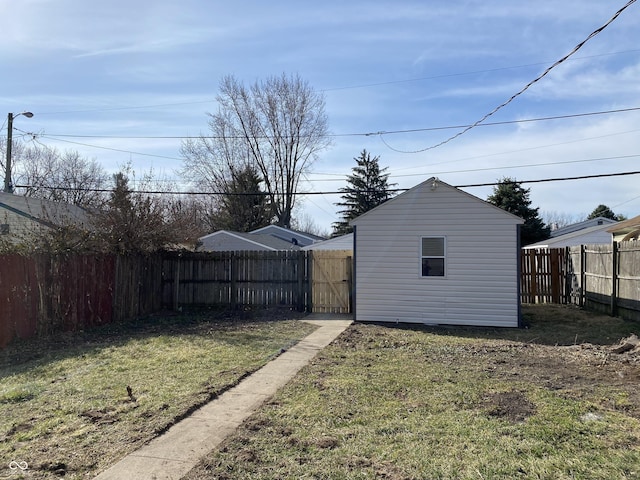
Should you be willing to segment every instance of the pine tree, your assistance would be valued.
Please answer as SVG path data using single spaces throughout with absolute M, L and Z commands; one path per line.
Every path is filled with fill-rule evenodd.
M 396 184 L 388 184 L 389 174 L 385 173 L 387 168 L 380 169 L 378 156 L 373 157 L 364 149 L 358 158 L 354 158 L 357 164 L 352 170 L 352 174 L 347 177 L 348 186 L 340 189 L 342 201 L 335 204 L 345 209 L 338 211 L 342 216 L 342 220 L 334 223 L 332 237 L 352 232 L 354 228 L 349 225 L 349 221 L 378 206 L 392 197 L 388 189 Z
M 513 179 L 505 177 L 494 187 L 493 192 L 487 199 L 488 202 L 503 209 L 521 218 L 525 221 L 521 229 L 521 242 L 523 246 L 549 238 L 550 231 L 550 227 L 546 226 L 539 215 L 539 208 L 531 208 L 531 201 L 529 198 L 530 189 L 523 188 L 520 183 Z
M 609 207 L 603 204 L 599 204 L 591 213 L 587 218 L 587 220 L 594 219 L 599 217 L 603 217 L 609 219 L 619 221 L 625 220 L 627 218 L 623 215 L 618 215 L 613 212 Z
M 234 173 L 233 177 L 226 187 L 226 195 L 222 196 L 218 211 L 212 220 L 218 229 L 222 229 L 243 232 L 248 232 L 271 224 L 274 215 L 267 194 L 261 188 L 262 180 L 256 168 L 249 165 Z

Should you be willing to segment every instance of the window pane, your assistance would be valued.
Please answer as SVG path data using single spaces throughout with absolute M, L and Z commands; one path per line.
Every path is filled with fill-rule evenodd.
M 422 238 L 422 257 L 431 256 L 444 256 L 444 238 Z
M 422 276 L 444 276 L 444 258 L 422 258 Z

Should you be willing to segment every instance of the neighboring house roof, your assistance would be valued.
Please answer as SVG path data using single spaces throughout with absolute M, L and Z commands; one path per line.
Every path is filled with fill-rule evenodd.
M 333 238 L 326 240 L 317 242 L 313 244 L 303 247 L 302 250 L 353 250 L 353 233 L 349 233 L 344 235 Z
M 547 248 L 560 248 L 583 245 L 604 244 L 610 244 L 612 239 L 611 233 L 609 232 L 610 222 L 605 224 L 592 226 L 551 238 L 523 247 L 524 249 Z
M 275 225 L 268 225 L 270 226 L 263 227 L 250 232 L 249 233 L 253 235 L 256 234 L 268 234 L 290 243 L 294 241 L 300 246 L 306 246 L 319 241 L 325 240 L 325 238 L 315 235 L 290 229 Z
M 199 250 L 225 251 L 244 250 L 264 250 L 271 251 L 296 250 L 301 247 L 267 234 L 253 234 L 221 230 L 199 238 L 202 245 Z
M 622 221 L 611 227 L 607 231 L 613 234 L 613 239 L 616 241 L 627 241 L 631 240 L 640 239 L 640 215 L 627 220 Z
M 80 226 L 90 224 L 90 218 L 89 213 L 84 209 L 78 206 L 62 202 L 56 202 L 33 197 L 29 197 L 2 192 L 0 192 L 0 224 L 6 223 L 13 224 L 12 231 L 8 232 L 12 235 L 14 226 L 21 225 L 37 225 L 41 227 L 53 228 L 71 224 Z
M 590 219 L 572 224 L 559 228 L 555 229 L 550 232 L 550 237 L 556 237 L 571 233 L 580 230 L 596 226 L 615 224 L 618 221 L 603 217 L 595 217 L 597 218 Z

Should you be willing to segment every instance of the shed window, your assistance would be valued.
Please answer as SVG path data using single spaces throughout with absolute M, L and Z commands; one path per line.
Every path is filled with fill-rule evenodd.
M 421 273 L 423 277 L 430 276 L 445 276 L 445 237 L 421 237 Z

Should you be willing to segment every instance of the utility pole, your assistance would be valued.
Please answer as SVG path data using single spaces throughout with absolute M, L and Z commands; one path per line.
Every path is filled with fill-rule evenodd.
M 13 113 L 8 113 L 7 128 L 7 134 L 6 157 L 5 169 L 4 190 L 5 193 L 13 193 L 13 188 L 11 178 L 11 168 L 12 146 Z
M 11 178 L 12 164 L 11 166 L 12 158 L 12 141 L 13 119 L 18 116 L 23 115 L 29 118 L 33 118 L 33 113 L 26 111 L 13 116 L 13 113 L 8 113 L 7 126 L 7 134 L 6 157 L 5 169 L 4 188 L 4 193 L 13 193 L 13 186 Z

